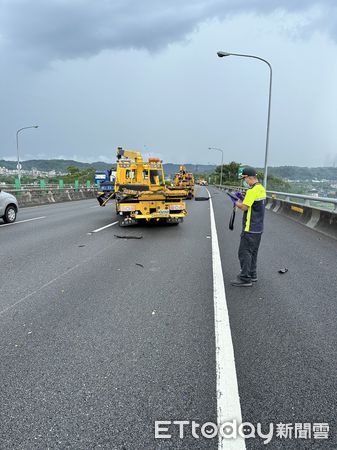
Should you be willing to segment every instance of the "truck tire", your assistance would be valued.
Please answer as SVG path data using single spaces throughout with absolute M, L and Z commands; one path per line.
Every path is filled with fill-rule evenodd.
M 14 223 L 16 219 L 17 215 L 17 210 L 15 206 L 14 205 L 10 205 L 6 207 L 5 214 L 3 217 L 4 222 L 7 223 Z
M 124 216 L 120 215 L 118 217 L 118 223 L 119 227 L 125 227 L 126 225 L 124 222 Z

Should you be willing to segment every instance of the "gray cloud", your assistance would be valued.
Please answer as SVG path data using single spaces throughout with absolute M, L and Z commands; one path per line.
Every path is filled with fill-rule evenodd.
M 51 61 L 93 56 L 106 49 L 146 49 L 150 51 L 157 51 L 171 43 L 183 39 L 201 23 L 208 19 L 217 18 L 222 19 L 228 15 L 243 12 L 252 12 L 267 14 L 275 10 L 294 12 L 308 11 L 311 7 L 317 7 L 320 13 L 307 27 L 319 28 L 337 37 L 337 20 L 335 0 L 289 0 L 285 1 L 273 0 L 189 0 L 173 0 L 169 2 L 162 0 L 149 0 L 145 1 L 133 0 L 71 0 L 0 0 L 0 55 L 13 54 L 28 61 L 45 64 Z

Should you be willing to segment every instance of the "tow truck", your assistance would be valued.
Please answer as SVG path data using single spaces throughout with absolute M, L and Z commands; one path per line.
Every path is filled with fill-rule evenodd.
M 186 191 L 182 190 L 171 190 L 166 186 L 162 161 L 158 158 L 151 157 L 146 161 L 144 161 L 140 152 L 128 150 L 118 147 L 117 150 L 117 167 L 114 192 L 100 205 L 104 206 L 110 199 L 115 198 L 116 210 L 119 220 L 119 225 L 124 226 L 133 225 L 143 220 L 147 222 L 165 222 L 171 224 L 179 224 L 187 215 L 186 205 L 183 199 L 186 197 Z
M 179 170 L 180 171 L 175 174 L 174 183 L 173 189 L 184 190 L 186 191 L 186 198 L 191 200 L 194 196 L 195 192 L 195 183 L 194 178 L 192 173 L 187 172 L 185 165 L 181 165 Z

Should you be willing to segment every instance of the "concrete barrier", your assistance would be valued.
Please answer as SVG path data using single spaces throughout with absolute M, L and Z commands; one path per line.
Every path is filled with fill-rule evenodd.
M 38 190 L 10 191 L 6 191 L 11 193 L 16 196 L 20 208 L 49 204 L 72 201 L 81 200 L 92 198 L 96 198 L 96 193 L 94 189 L 90 188 L 91 189 L 79 189 L 77 192 L 75 189 L 53 190 Z
M 270 209 L 272 211 L 287 217 L 324 234 L 337 239 L 337 212 L 324 210 L 310 206 L 305 205 L 284 200 L 277 200 L 273 198 L 268 198 L 266 202 L 271 204 Z

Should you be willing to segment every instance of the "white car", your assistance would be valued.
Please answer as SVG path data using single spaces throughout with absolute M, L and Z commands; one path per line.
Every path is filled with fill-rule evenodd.
M 0 190 L 0 218 L 2 218 L 3 219 L 5 223 L 11 223 L 15 222 L 17 216 L 18 208 L 18 204 L 17 200 L 15 196 L 9 193 Z

